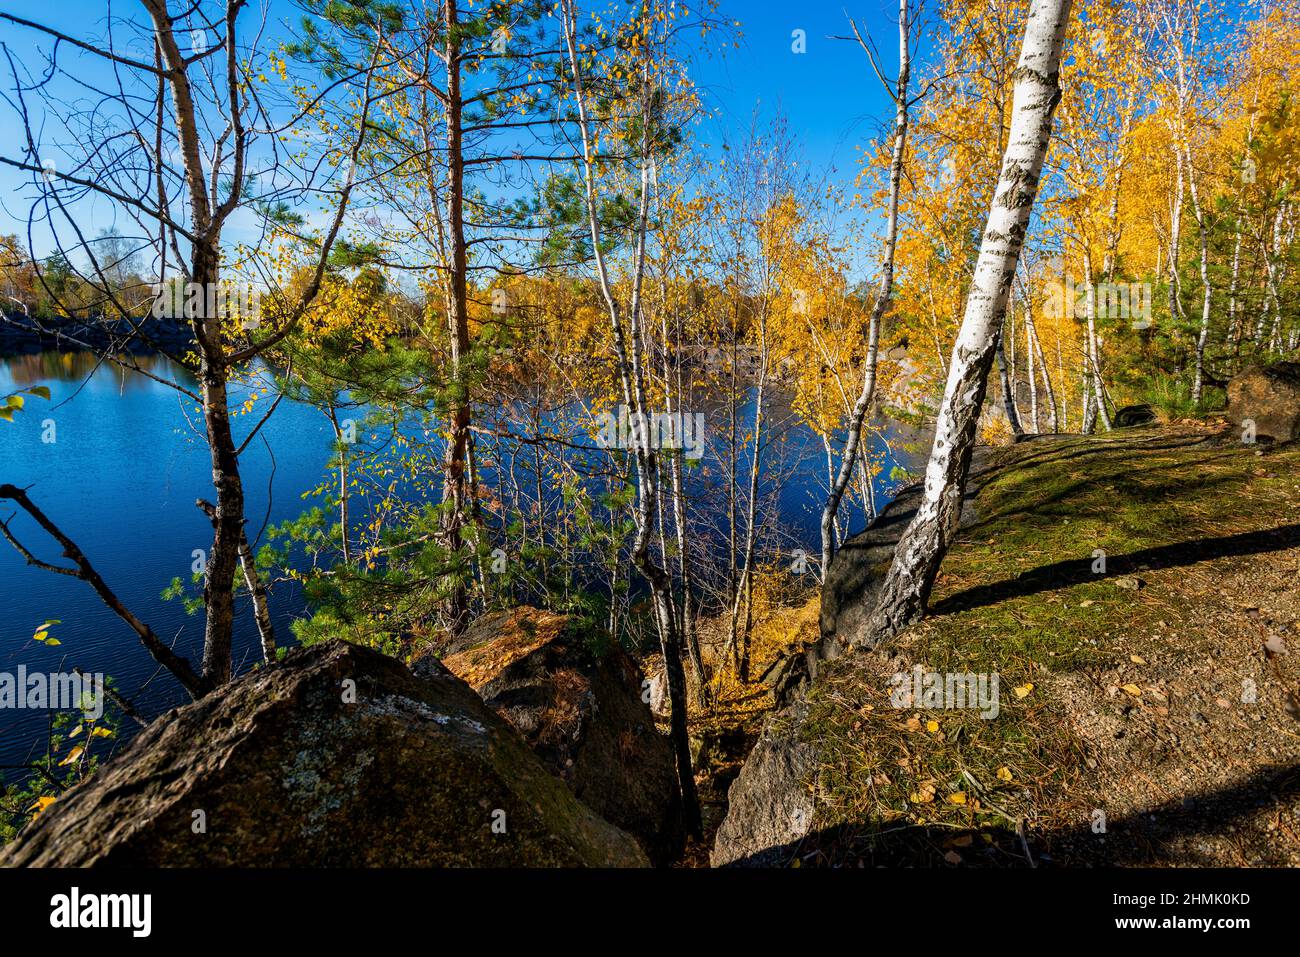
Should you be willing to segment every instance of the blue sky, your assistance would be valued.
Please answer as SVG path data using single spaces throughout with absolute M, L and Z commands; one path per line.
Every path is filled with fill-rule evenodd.
M 720 11 L 741 22 L 740 49 L 729 51 L 725 58 L 703 65 L 696 75 L 726 128 L 738 133 L 746 127 L 756 106 L 769 116 L 775 109 L 784 114 L 811 162 L 819 166 L 837 165 L 843 173 L 856 165 L 855 146 L 863 145 L 879 132 L 881 121 L 893 121 L 888 100 L 872 72 L 865 54 L 855 42 L 829 38 L 850 34 L 845 10 L 856 19 L 860 28 L 874 36 L 891 72 L 896 68 L 896 1 L 868 0 L 854 4 L 836 0 L 806 0 L 802 2 L 775 2 L 771 0 L 724 0 Z M 792 52 L 792 34 L 796 29 L 806 31 L 806 53 Z
M 876 39 L 891 73 L 896 65 L 896 0 L 806 0 L 796 3 L 767 0 L 721 0 L 718 14 L 740 22 L 740 47 L 698 59 L 693 74 L 716 118 L 698 131 L 713 151 L 722 139 L 742 140 L 756 109 L 763 128 L 779 110 L 799 144 L 800 158 L 819 172 L 833 170 L 834 179 L 851 179 L 857 164 L 856 148 L 869 142 L 891 117 L 887 100 L 861 49 L 854 42 L 830 38 L 849 33 L 846 12 Z M 107 0 L 65 0 L 53 6 L 48 0 L 3 0 L 7 11 L 79 37 L 91 38 L 103 32 Z M 20 231 L 27 206 L 15 192 L 27 175 L 0 166 L 0 232 Z M 0 22 L 0 41 L 31 66 L 38 63 L 33 46 L 48 50 L 51 42 L 31 31 Z M 0 154 L 17 158 L 20 132 L 13 111 L 0 103 Z M 285 0 L 271 0 L 271 19 L 280 24 L 297 21 L 298 12 Z M 60 60 L 75 63 L 76 69 L 103 70 L 89 55 L 70 61 L 65 47 Z M 138 16 L 133 0 L 115 0 L 114 14 Z M 793 31 L 805 31 L 806 53 L 793 52 Z M 0 59 L 0 84 L 8 94 L 12 85 L 6 64 Z

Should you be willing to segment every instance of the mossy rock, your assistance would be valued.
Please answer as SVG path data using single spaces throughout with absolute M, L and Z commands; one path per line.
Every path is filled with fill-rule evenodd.
M 166 714 L 138 736 L 127 751 L 49 808 L 0 857 L 4 866 L 251 867 L 428 866 L 646 866 L 647 860 L 632 837 L 597 816 L 547 771 L 515 731 L 451 673 L 432 662 L 418 678 L 399 662 L 369 649 L 336 641 L 293 651 L 276 667 L 256 671 L 199 701 Z

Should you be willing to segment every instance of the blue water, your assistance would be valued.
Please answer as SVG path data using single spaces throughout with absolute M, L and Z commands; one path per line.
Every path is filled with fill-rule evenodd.
M 50 402 L 32 396 L 12 423 L 0 422 L 0 481 L 26 487 L 32 499 L 79 546 L 123 603 L 197 666 L 201 656 L 203 617 L 187 615 L 179 601 L 163 601 L 159 593 L 177 576 L 189 582 L 194 550 L 210 548 L 211 526 L 193 502 L 213 497 L 208 453 L 193 402 L 167 386 L 84 354 L 48 354 L 0 359 L 0 396 L 37 384 L 50 388 Z M 174 680 L 158 669 L 133 632 L 104 606 L 86 582 L 28 566 L 7 541 L 0 540 L 0 670 L 105 672 L 148 718 L 188 700 Z M 301 495 L 325 479 L 334 439 L 329 422 L 318 410 L 285 400 L 241 458 L 250 538 L 257 539 L 265 526 L 298 516 L 305 506 Z M 777 401 L 768 420 L 773 433 L 764 464 L 782 481 L 774 515 L 764 525 L 780 520 L 782 548 L 802 547 L 815 557 L 825 463 L 821 442 L 781 411 Z M 0 710 L 0 764 L 24 763 L 46 747 L 48 713 L 25 710 Z M 257 634 L 244 597 L 236 609 L 235 662 L 237 671 L 248 670 L 259 658 Z M 290 642 L 289 623 L 305 609 L 297 589 L 281 584 L 272 590 L 271 605 L 280 644 Z M 40 559 L 66 565 L 57 546 L 23 513 L 9 522 L 15 535 Z M 880 448 L 887 465 L 877 483 L 878 504 L 884 504 L 895 483 L 889 471 L 908 456 Z M 139 359 L 155 376 L 193 388 L 185 373 L 161 359 Z M 707 460 L 692 480 L 719 489 L 725 480 L 718 464 Z M 62 620 L 50 633 L 62 643 L 51 648 L 31 640 L 36 627 L 48 619 Z M 257 412 L 233 418 L 237 437 L 245 436 L 261 416 Z M 232 390 L 232 408 L 239 408 L 247 388 Z M 56 441 L 42 441 L 53 419 Z M 7 518 L 17 509 L 5 502 L 0 517 Z M 849 524 L 860 528 L 864 516 L 855 515 Z M 493 469 L 486 468 L 484 481 L 494 482 Z M 707 507 L 722 508 L 717 493 Z M 739 421 L 748 424 L 751 412 L 746 408 Z
M 211 525 L 193 502 L 213 497 L 208 454 L 191 401 L 166 386 L 107 364 L 96 367 L 89 355 L 49 354 L 0 361 L 0 395 L 36 384 L 50 388 L 51 401 L 29 396 L 26 408 L 0 430 L 0 481 L 26 487 L 31 498 L 80 548 L 125 605 L 196 665 L 201 659 L 203 617 L 187 615 L 179 601 L 163 601 L 159 594 L 177 575 L 189 582 L 194 550 L 210 548 Z M 21 663 L 31 671 L 81 670 L 106 673 L 150 717 L 187 699 L 168 674 L 153 677 L 156 666 L 127 625 L 106 609 L 89 584 L 27 565 L 7 541 L 0 544 L 0 671 L 13 673 Z M 258 533 L 269 502 L 271 522 L 284 521 L 303 510 L 300 493 L 318 481 L 331 454 L 332 432 L 326 418 L 311 408 L 283 403 L 262 431 L 274 452 L 274 475 L 266 446 L 255 440 L 242 457 L 250 537 Z M 22 710 L 0 710 L 0 763 L 24 762 L 31 747 L 44 748 L 45 714 Z M 14 535 L 40 559 L 68 566 L 56 545 L 23 513 L 9 522 Z M 241 602 L 236 621 L 235 662 L 247 667 L 256 660 L 257 637 L 251 616 Z M 303 610 L 298 594 L 280 587 L 272 595 L 274 616 L 283 623 Z M 51 648 L 31 640 L 36 626 L 49 618 L 63 621 L 50 631 L 62 644 Z M 178 373 L 166 363 L 154 361 L 149 370 L 170 380 Z M 236 417 L 237 434 L 246 434 L 258 416 Z M 42 442 L 45 420 L 54 420 L 55 442 Z M 0 517 L 17 510 L 5 501 Z

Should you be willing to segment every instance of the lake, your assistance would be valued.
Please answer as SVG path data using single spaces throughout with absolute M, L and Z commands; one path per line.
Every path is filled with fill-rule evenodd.
M 203 617 L 187 615 L 179 601 L 163 601 L 159 594 L 177 576 L 189 581 L 194 550 L 211 547 L 211 526 L 194 502 L 213 495 L 208 452 L 192 402 L 167 386 L 84 353 L 49 353 L 0 358 L 0 395 L 39 384 L 52 390 L 50 402 L 32 396 L 11 423 L 0 422 L 0 481 L 27 488 L 32 500 L 80 547 L 122 602 L 196 665 L 201 656 Z M 0 670 L 105 672 L 148 719 L 187 699 L 174 680 L 159 671 L 132 631 L 103 605 L 87 583 L 29 566 L 8 542 L 0 541 Z M 242 457 L 250 537 L 303 511 L 302 493 L 321 482 L 332 454 L 333 431 L 319 410 L 285 400 Z M 771 404 L 772 455 L 786 479 L 776 500 L 785 533 L 813 555 L 819 554 L 818 520 L 826 465 L 821 441 L 802 425 L 794 424 L 778 395 Z M 0 765 L 24 763 L 45 749 L 47 712 L 0 709 Z M 235 665 L 242 672 L 258 661 L 258 640 L 250 611 L 242 598 L 236 614 Z M 297 588 L 281 584 L 272 590 L 271 607 L 280 643 L 290 642 L 289 622 L 305 610 Z M 41 559 L 66 565 L 55 544 L 23 513 L 10 522 L 15 535 Z M 887 464 L 876 482 L 877 503 L 883 506 L 897 482 L 889 477 L 892 465 L 910 465 L 906 452 L 877 447 Z M 187 374 L 160 357 L 137 359 L 152 375 L 190 385 Z M 62 620 L 49 633 L 61 643 L 53 648 L 32 640 L 37 626 L 49 619 Z M 718 470 L 707 466 L 717 447 L 708 446 L 701 481 L 717 483 Z M 235 416 L 236 437 L 247 434 L 260 416 Z M 232 407 L 246 398 L 248 386 L 232 390 Z M 748 424 L 752 411 L 745 408 L 740 422 Z M 861 514 L 852 517 L 854 529 L 864 523 Z

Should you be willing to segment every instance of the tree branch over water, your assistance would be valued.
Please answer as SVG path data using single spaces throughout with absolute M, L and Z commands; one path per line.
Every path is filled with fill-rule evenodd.
M 0 531 L 25 559 L 28 563 L 49 571 L 78 578 L 90 584 L 107 607 L 131 627 L 155 660 L 173 674 L 195 699 L 203 696 L 209 689 L 186 659 L 178 655 L 159 638 L 153 630 L 134 615 L 120 600 L 103 579 L 77 545 L 31 500 L 26 491 L 11 484 L 1 484 L 0 499 L 12 500 L 36 521 L 38 525 L 61 545 L 63 555 L 75 564 L 75 568 L 61 567 L 38 559 L 15 537 L 7 521 L 0 523 Z

